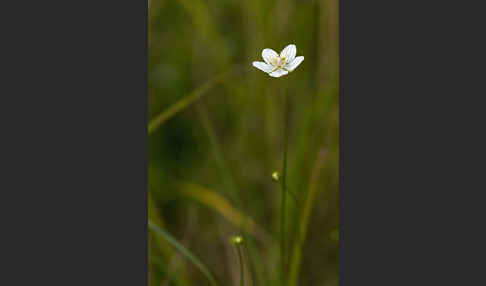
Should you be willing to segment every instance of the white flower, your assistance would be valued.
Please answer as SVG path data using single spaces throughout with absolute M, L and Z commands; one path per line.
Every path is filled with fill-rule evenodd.
M 287 74 L 293 71 L 304 59 L 303 55 L 296 57 L 296 45 L 290 44 L 283 49 L 279 56 L 274 50 L 266 48 L 262 52 L 262 56 L 265 62 L 254 61 L 253 66 L 267 73 L 273 77 L 279 77 Z

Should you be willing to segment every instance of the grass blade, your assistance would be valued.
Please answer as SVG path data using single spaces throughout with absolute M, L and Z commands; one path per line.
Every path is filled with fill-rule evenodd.
M 311 176 L 311 180 L 309 188 L 298 227 L 298 233 L 296 241 L 294 245 L 292 259 L 290 267 L 289 282 L 289 286 L 296 286 L 301 263 L 302 253 L 302 248 L 306 238 L 308 223 L 309 225 L 310 215 L 313 208 L 318 188 L 317 187 L 317 182 L 319 178 L 324 161 L 326 157 L 327 151 L 326 149 L 322 149 L 319 153 L 318 157 L 316 160 L 313 171 Z
M 173 261 L 173 259 L 177 259 L 178 254 L 173 251 L 173 250 L 164 238 L 156 235 L 151 235 L 149 238 L 149 253 L 155 253 L 157 249 L 160 251 L 160 255 L 167 261 Z M 163 220 L 160 216 L 155 203 L 152 197 L 152 193 L 150 190 L 148 193 L 148 219 L 158 226 L 163 227 L 165 225 Z M 177 269 L 177 274 L 171 274 L 171 276 L 175 282 L 174 285 L 185 286 L 190 286 L 189 281 L 186 280 L 187 272 L 184 266 L 180 265 Z
M 230 222 L 239 228 L 245 227 L 246 231 L 253 235 L 266 245 L 272 243 L 272 237 L 267 231 L 257 224 L 249 217 L 245 215 L 233 206 L 226 198 L 211 190 L 199 185 L 191 183 L 180 183 L 180 192 L 187 197 L 204 205 L 212 209 L 217 212 Z
M 217 84 L 222 82 L 228 78 L 242 71 L 241 67 L 236 67 L 226 72 L 224 72 L 214 77 L 198 88 L 185 97 L 181 99 L 171 106 L 151 119 L 148 125 L 148 134 L 152 133 L 160 127 L 168 120 L 172 117 L 200 99 L 204 95 L 213 87 Z
M 151 192 L 149 190 L 148 195 L 148 219 L 152 221 L 156 224 L 162 227 L 164 227 L 164 221 L 159 217 L 158 212 L 156 208 L 155 203 L 153 200 Z M 173 255 L 173 251 L 166 242 L 166 241 L 162 239 L 159 237 L 155 237 L 155 241 L 154 242 L 158 249 L 159 249 L 166 259 L 170 259 Z
M 151 221 L 148 221 L 148 229 L 163 237 L 175 248 L 184 256 L 196 266 L 204 275 L 208 280 L 212 286 L 219 286 L 214 277 L 206 266 L 193 254 L 186 248 L 181 244 L 167 232 L 159 227 Z

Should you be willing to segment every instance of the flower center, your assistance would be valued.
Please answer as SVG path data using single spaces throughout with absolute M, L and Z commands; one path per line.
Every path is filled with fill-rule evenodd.
M 272 64 L 275 68 L 280 69 L 278 68 L 283 68 L 286 62 L 285 61 L 286 58 L 285 57 L 279 58 L 281 57 L 274 57 L 271 61 Z
M 273 57 L 271 60 L 271 64 L 276 67 L 277 65 L 278 67 L 279 62 L 279 58 L 277 57 Z

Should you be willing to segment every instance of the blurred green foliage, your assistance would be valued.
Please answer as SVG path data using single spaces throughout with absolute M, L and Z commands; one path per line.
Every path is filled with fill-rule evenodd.
M 170 234 L 208 266 L 221 285 L 239 285 L 238 257 L 229 238 L 239 232 L 240 220 L 250 221 L 251 229 L 247 239 L 259 285 L 268 286 L 278 285 L 279 267 L 279 245 L 280 189 L 270 175 L 282 166 L 283 92 L 288 93 L 290 106 L 289 131 L 288 186 L 297 199 L 287 199 L 287 213 L 288 269 L 297 273 L 296 281 L 288 281 L 289 285 L 338 285 L 338 189 L 339 151 L 338 0 L 245 0 L 149 0 L 149 107 L 149 122 L 164 114 L 164 120 L 149 132 L 149 219 Z M 202 273 L 162 238 L 151 232 L 149 236 L 149 285 L 209 285 Z M 297 55 L 305 56 L 304 62 L 291 74 L 278 78 L 272 78 L 251 66 L 252 61 L 261 61 L 261 50 L 271 48 L 278 52 L 291 42 L 297 46 Z M 295 253 L 301 258 L 296 268 Z

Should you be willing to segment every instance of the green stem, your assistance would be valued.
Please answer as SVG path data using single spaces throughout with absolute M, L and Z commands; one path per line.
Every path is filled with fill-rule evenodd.
M 244 269 L 242 255 L 241 250 L 239 245 L 235 245 L 235 247 L 237 251 L 239 261 L 240 269 L 240 286 L 244 286 Z
M 293 253 L 290 265 L 289 278 L 289 286 L 296 286 L 298 282 L 298 278 L 301 264 L 303 247 L 305 242 L 311 213 L 313 209 L 318 190 L 320 189 L 316 186 L 320 178 L 322 169 L 327 152 L 327 148 L 322 148 L 319 152 L 313 168 L 306 199 L 305 200 L 302 212 L 300 216 L 296 241 L 293 247 Z
M 247 260 L 247 268 L 251 271 L 249 271 L 252 282 L 252 286 L 257 286 L 255 274 L 255 270 L 253 264 L 251 255 L 248 248 L 247 244 L 244 244 L 244 249 Z M 248 239 L 245 243 L 249 243 Z
M 282 267 L 281 271 L 282 271 L 281 277 L 282 279 L 282 283 L 284 283 L 286 259 L 285 230 L 285 217 L 286 195 L 286 182 L 287 160 L 288 138 L 288 102 L 287 104 L 288 98 L 287 94 L 284 90 L 284 102 L 283 107 L 284 119 L 283 142 L 283 160 L 282 177 L 282 181 L 281 188 L 282 186 L 281 205 L 281 259 Z

